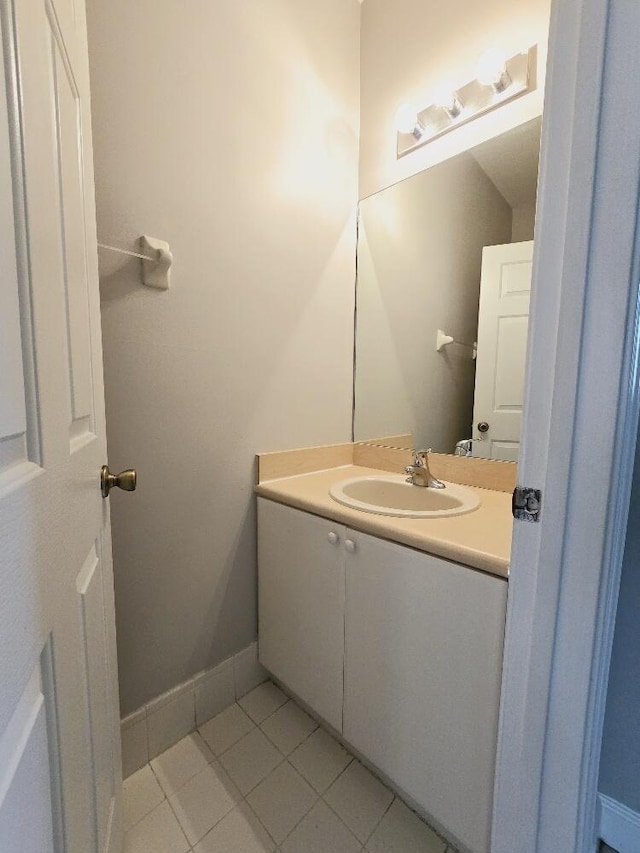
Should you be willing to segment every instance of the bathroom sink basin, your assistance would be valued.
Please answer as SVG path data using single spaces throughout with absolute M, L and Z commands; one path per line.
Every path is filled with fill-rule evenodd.
M 474 511 L 480 504 L 480 498 L 476 491 L 461 485 L 447 482 L 445 489 L 426 488 L 407 483 L 405 475 L 388 474 L 367 476 L 347 479 L 337 482 L 330 488 L 329 493 L 334 500 L 348 507 L 366 512 L 389 516 L 416 518 L 438 518 L 456 516 Z

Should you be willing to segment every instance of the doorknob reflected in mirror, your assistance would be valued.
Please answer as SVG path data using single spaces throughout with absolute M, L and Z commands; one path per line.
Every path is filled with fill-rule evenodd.
M 112 474 L 109 470 L 108 465 L 103 465 L 101 471 L 101 475 L 100 479 L 102 496 L 106 498 L 113 487 L 117 487 L 126 491 L 135 491 L 137 483 L 137 472 L 133 469 L 128 469 L 118 474 Z
M 489 424 L 485 421 L 480 421 L 477 425 L 478 430 L 483 434 L 489 431 Z

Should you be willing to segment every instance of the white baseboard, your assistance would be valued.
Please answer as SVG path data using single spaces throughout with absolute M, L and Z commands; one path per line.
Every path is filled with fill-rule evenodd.
M 249 646 L 211 669 L 198 673 L 187 681 L 157 697 L 121 720 L 123 779 L 127 777 L 203 723 L 231 705 L 239 698 L 267 679 L 268 675 L 258 661 L 257 642 Z
M 608 846 L 621 853 L 638 853 L 640 849 L 640 813 L 636 812 L 619 802 L 603 794 L 598 794 L 600 815 L 599 826 L 600 837 Z

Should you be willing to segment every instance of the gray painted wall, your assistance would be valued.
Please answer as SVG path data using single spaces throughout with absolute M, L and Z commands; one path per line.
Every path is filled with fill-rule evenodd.
M 630 512 L 610 672 L 600 770 L 600 791 L 640 814 L 640 448 L 636 456 Z
M 255 452 L 350 440 L 359 102 L 359 3 L 355 0 L 245 0 L 236 2 L 164 0 L 88 0 L 98 227 L 101 242 L 133 249 L 142 232 L 169 241 L 175 261 L 168 293 L 142 288 L 138 262 L 100 251 L 109 463 L 114 470 L 134 465 L 140 474 L 136 495 L 115 494 L 111 497 L 121 703 L 125 714 L 204 668 L 230 656 L 256 638 L 256 579 L 253 462 Z

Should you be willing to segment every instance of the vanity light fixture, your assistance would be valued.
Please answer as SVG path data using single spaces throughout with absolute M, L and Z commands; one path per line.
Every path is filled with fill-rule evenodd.
M 400 106 L 396 114 L 396 127 L 398 132 L 407 135 L 412 135 L 415 140 L 421 140 L 426 130 L 419 120 L 417 110 L 411 104 L 405 103 Z
M 495 49 L 490 49 L 483 54 L 478 64 L 478 77 L 453 91 L 447 91 L 424 109 L 420 111 L 404 103 L 398 110 L 396 116 L 397 140 L 397 158 L 403 156 L 468 122 L 534 89 L 537 52 L 536 45 L 507 59 Z

